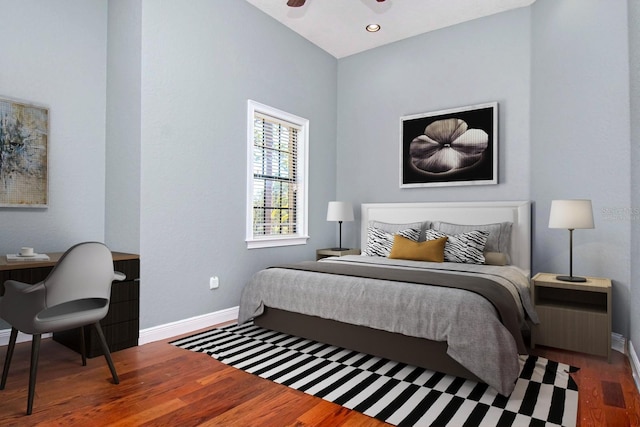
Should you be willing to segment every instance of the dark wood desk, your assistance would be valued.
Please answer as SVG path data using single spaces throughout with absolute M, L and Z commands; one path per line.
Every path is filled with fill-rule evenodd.
M 125 274 L 127 278 L 122 282 L 114 281 L 112 286 L 109 311 L 107 315 L 100 323 L 111 352 L 138 345 L 139 325 L 139 285 L 140 263 L 139 255 L 119 252 L 113 252 L 114 269 Z M 50 261 L 8 261 L 5 255 L 0 256 L 0 295 L 4 295 L 4 281 L 9 280 L 14 280 L 26 283 L 34 284 L 44 280 L 64 253 L 48 253 Z M 76 329 L 53 334 L 53 339 L 80 353 L 80 331 Z M 85 328 L 85 341 L 86 353 L 88 357 L 95 357 L 103 354 L 94 328 L 89 326 Z

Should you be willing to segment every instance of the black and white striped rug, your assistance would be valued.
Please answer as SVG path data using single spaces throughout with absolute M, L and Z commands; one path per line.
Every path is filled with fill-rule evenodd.
M 577 385 L 568 374 L 578 369 L 535 356 L 521 356 L 522 369 L 514 391 L 508 398 L 498 394 L 487 385 L 300 338 L 264 329 L 250 323 L 241 325 L 232 325 L 197 334 L 170 343 L 182 348 L 205 353 L 228 365 L 338 404 L 394 425 L 439 426 L 572 426 L 576 424 L 578 397 Z

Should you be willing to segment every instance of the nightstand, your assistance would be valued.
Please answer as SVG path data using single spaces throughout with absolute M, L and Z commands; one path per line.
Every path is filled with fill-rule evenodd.
M 567 282 L 556 279 L 556 274 L 544 273 L 538 273 L 531 279 L 532 299 L 541 323 L 532 327 L 531 346 L 542 345 L 607 357 L 610 362 L 611 355 L 611 327 L 612 321 L 611 280 L 604 278 L 586 277 L 587 281 L 582 283 Z
M 328 248 L 326 249 L 318 249 L 316 252 L 316 260 L 319 260 L 323 258 L 334 256 L 339 256 L 337 257 L 348 255 L 358 255 L 361 253 L 360 249 L 344 249 L 340 250 Z

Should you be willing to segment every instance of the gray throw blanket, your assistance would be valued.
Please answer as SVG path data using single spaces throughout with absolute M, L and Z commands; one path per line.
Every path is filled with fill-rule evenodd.
M 460 275 L 454 275 L 435 272 L 427 272 L 414 270 L 387 268 L 381 267 L 373 270 L 367 266 L 330 263 L 322 263 L 311 261 L 306 261 L 294 264 L 288 264 L 272 267 L 332 274 L 418 284 L 449 287 L 471 291 L 482 296 L 491 302 L 496 309 L 502 322 L 514 338 L 520 354 L 528 354 L 519 325 L 518 312 L 512 296 L 506 288 L 488 278 Z

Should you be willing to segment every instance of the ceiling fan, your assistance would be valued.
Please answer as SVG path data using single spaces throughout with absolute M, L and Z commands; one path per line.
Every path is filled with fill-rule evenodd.
M 300 7 L 304 5 L 306 1 L 307 0 L 288 0 L 287 3 L 288 6 L 293 7 Z M 378 2 L 383 2 L 386 0 L 375 0 Z

